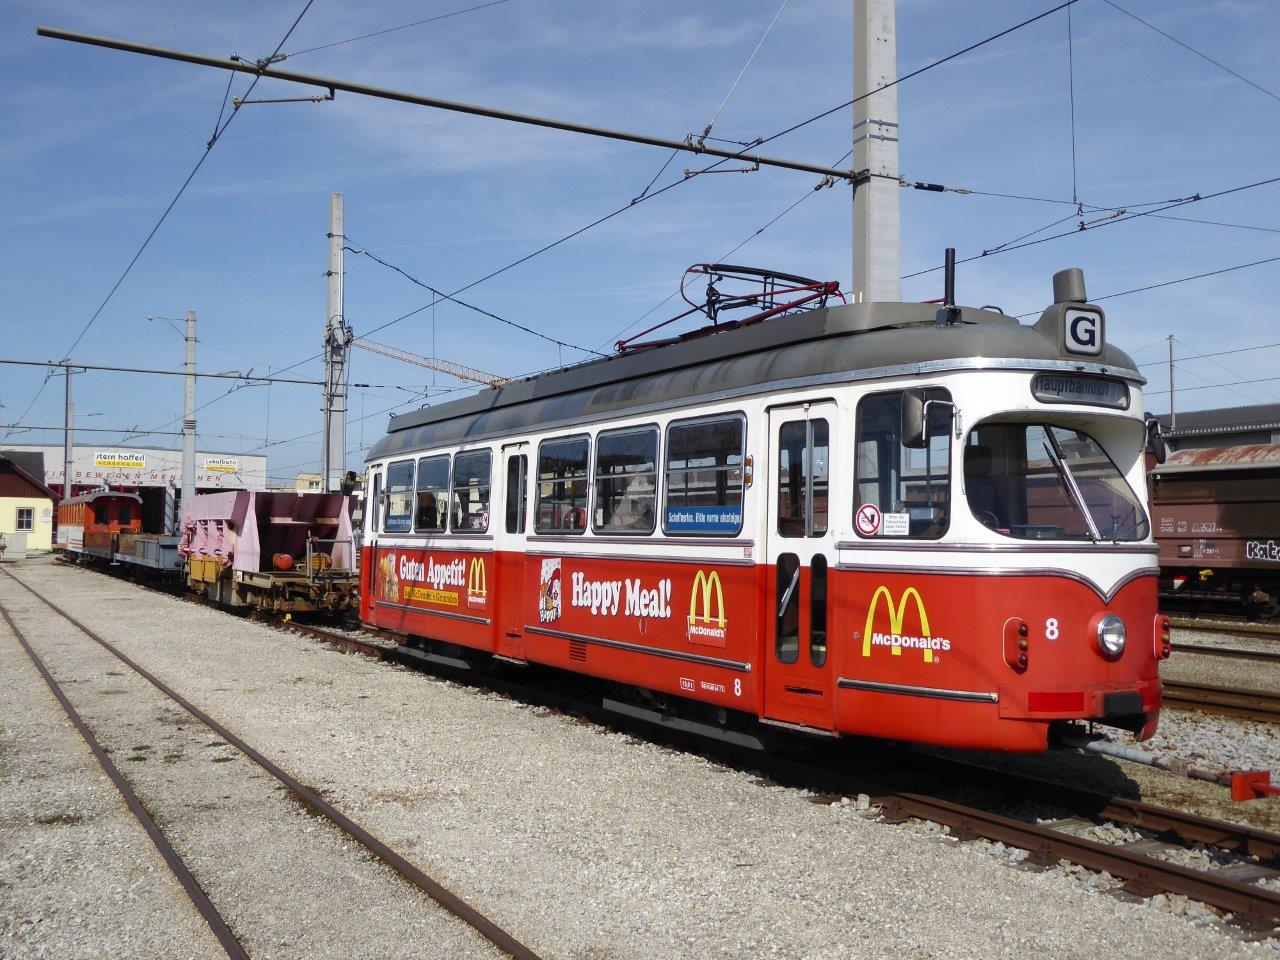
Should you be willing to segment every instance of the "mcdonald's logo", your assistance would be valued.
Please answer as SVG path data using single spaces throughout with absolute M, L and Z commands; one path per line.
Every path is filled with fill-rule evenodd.
M 699 568 L 693 581 L 688 619 L 688 635 L 690 640 L 723 641 L 727 636 L 727 622 L 722 584 L 718 572 L 714 570 L 708 574 Z
M 949 639 L 932 635 L 924 602 L 916 588 L 908 586 L 896 603 L 890 590 L 882 584 L 875 592 L 869 606 L 863 637 L 862 652 L 863 657 L 871 657 L 872 647 L 889 647 L 892 655 L 901 656 L 903 649 L 921 649 L 925 662 L 935 662 L 935 652 L 949 651 L 951 647 Z M 902 633 L 909 600 L 914 602 L 921 635 L 906 635 Z M 873 631 L 882 598 L 888 612 L 889 632 Z
M 487 578 L 486 569 L 483 559 L 479 557 L 472 557 L 470 565 L 467 582 L 467 601 L 469 606 L 484 606 L 487 601 Z

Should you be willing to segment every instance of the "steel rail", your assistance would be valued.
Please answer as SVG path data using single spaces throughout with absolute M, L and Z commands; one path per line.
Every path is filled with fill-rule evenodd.
M 249 955 L 181 857 L 155 822 L 137 794 L 111 759 L 21 630 L 4 607 L 0 604 L 0 615 L 28 656 L 75 728 L 79 732 L 98 764 L 119 792 L 126 806 L 141 826 L 184 891 L 230 960 L 249 960 Z
M 80 621 L 9 571 L 3 570 L 6 575 L 71 624 L 110 653 L 284 785 L 304 806 L 329 820 L 442 907 L 477 931 L 500 950 L 518 960 L 541 960 L 538 954 L 389 846 L 379 838 L 324 799 L 318 791 L 292 776 Z
M 1181 709 L 1194 710 L 1268 723 L 1280 723 L 1280 695 L 1264 691 L 1238 689 L 1205 684 L 1163 681 L 1163 700 L 1166 705 Z
M 1280 661 L 1280 650 L 1256 650 L 1228 647 L 1219 647 L 1207 645 L 1188 643 L 1176 643 L 1172 646 L 1174 651 L 1180 653 L 1189 653 L 1230 658 L 1263 661 Z
M 1238 621 L 1183 616 L 1170 614 L 1170 626 L 1191 629 L 1215 633 L 1234 633 L 1250 635 L 1280 636 L 1280 624 L 1255 622 L 1246 620 Z
M 679 140 L 622 131 L 438 98 L 327 77 L 276 68 L 270 63 L 240 59 L 226 59 L 56 28 L 39 26 L 37 36 L 79 43 L 250 75 L 276 79 L 359 95 L 556 130 L 728 159 L 828 176 L 856 183 L 866 179 L 868 175 L 855 171 L 771 157 L 740 150 L 735 151 L 705 145 L 693 139 Z
M 874 799 L 891 817 L 915 817 L 946 825 L 960 838 L 981 837 L 1024 849 L 1048 861 L 1065 860 L 1098 871 L 1105 871 L 1143 889 L 1181 894 L 1231 913 L 1250 922 L 1270 926 L 1280 925 L 1280 893 L 1275 891 L 1160 860 L 1146 854 L 1081 838 L 1046 826 L 1031 824 L 952 802 L 912 793 L 898 793 Z

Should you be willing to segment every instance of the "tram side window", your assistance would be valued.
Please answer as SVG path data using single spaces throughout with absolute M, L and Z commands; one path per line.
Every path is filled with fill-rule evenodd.
M 430 457 L 418 460 L 415 506 L 414 529 L 418 532 L 443 532 L 446 527 L 449 480 L 449 456 Z
M 829 507 L 829 426 L 826 419 L 820 418 L 806 421 L 792 421 L 782 424 L 779 430 L 778 455 L 778 532 L 783 537 L 823 536 L 827 532 Z
M 387 501 L 383 531 L 389 533 L 401 533 L 410 532 L 412 528 L 414 497 L 414 464 L 411 459 L 390 464 L 387 470 Z
M 510 456 L 507 465 L 506 500 L 506 533 L 524 534 L 526 527 L 527 497 L 527 455 Z
M 583 533 L 586 527 L 588 482 L 589 440 L 586 436 L 542 442 L 539 447 L 538 468 L 538 486 L 535 530 L 540 533 Z
M 938 539 L 948 530 L 950 514 L 950 463 L 952 408 L 943 402 L 928 406 L 928 444 L 920 449 L 904 447 L 901 442 L 902 392 L 871 394 L 860 401 L 857 410 L 857 448 L 856 461 L 855 528 L 862 537 L 900 537 L 912 539 Z M 925 392 L 925 400 L 950 401 L 948 391 L 932 387 Z M 879 511 L 878 530 L 868 531 Z M 869 505 L 876 511 L 861 510 Z
M 656 508 L 658 432 L 656 428 L 600 433 L 597 439 L 593 528 L 597 533 L 648 534 L 654 531 Z
M 372 491 L 366 506 L 366 512 L 369 517 L 369 526 L 370 532 L 378 532 L 382 510 L 382 471 L 371 471 L 371 481 L 366 489 Z
M 462 533 L 482 533 L 488 531 L 492 453 L 488 450 L 460 453 L 454 456 L 451 493 L 451 530 Z
M 741 530 L 743 517 L 745 418 L 735 414 L 721 418 L 671 424 L 668 429 L 665 478 L 664 529 L 669 535 L 735 535 Z

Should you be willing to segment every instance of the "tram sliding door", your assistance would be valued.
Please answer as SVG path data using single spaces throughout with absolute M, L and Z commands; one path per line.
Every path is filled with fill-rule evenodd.
M 824 729 L 832 728 L 834 691 L 833 664 L 828 642 L 831 617 L 830 575 L 836 554 L 830 512 L 831 444 L 836 432 L 836 404 L 822 402 L 770 409 L 769 528 L 766 540 L 766 558 L 772 572 L 766 594 L 770 603 L 763 620 L 770 637 L 764 656 L 765 716 L 770 719 Z

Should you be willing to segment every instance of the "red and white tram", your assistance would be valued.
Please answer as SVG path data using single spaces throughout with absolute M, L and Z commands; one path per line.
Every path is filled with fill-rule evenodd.
M 617 705 L 737 731 L 759 722 L 821 733 L 856 734 L 973 748 L 1044 750 L 1063 721 L 1091 720 L 1152 735 L 1161 703 L 1158 662 L 1170 652 L 1167 627 L 1156 614 L 1156 551 L 1145 505 L 1143 379 L 1129 357 L 1106 341 L 1104 313 L 1086 301 L 1081 271 L 1065 270 L 1054 277 L 1055 302 L 1030 326 L 995 309 L 896 303 L 837 304 L 794 313 L 757 297 L 757 316 L 508 385 L 395 418 L 368 458 L 360 611 L 366 622 L 404 634 L 430 656 L 541 663 L 614 681 L 633 698 Z

